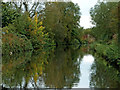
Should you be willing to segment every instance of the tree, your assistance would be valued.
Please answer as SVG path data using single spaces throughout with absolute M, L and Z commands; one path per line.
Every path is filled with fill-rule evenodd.
M 31 4 L 29 4 L 31 3 L 27 1 L 29 0 L 27 0 L 24 2 L 21 0 L 21 2 L 2 2 L 1 6 L 2 4 L 2 27 L 8 26 L 8 24 L 12 24 L 16 18 L 17 18 L 22 15 L 22 14 L 27 12 L 31 18 L 34 17 L 36 12 L 40 15 L 41 13 L 42 7 L 42 3 L 36 2 L 35 2 Z
M 32 18 L 33 16 L 34 18 L 36 11 L 39 15 L 40 13 L 42 8 L 42 4 L 44 3 L 36 2 L 35 2 L 31 4 L 32 3 L 28 1 L 30 0 L 25 0 L 24 2 L 21 0 L 21 2 L 13 2 L 9 3 L 15 8 L 13 9 L 16 9 L 18 13 L 21 13 L 28 12 L 30 17 Z
M 77 4 L 75 4 L 71 2 L 65 2 L 57 3 L 59 2 L 55 2 L 53 3 L 45 3 L 44 16 L 44 24 L 46 28 L 46 32 L 48 32 L 53 40 L 55 40 L 55 43 L 58 44 L 64 43 L 69 44 L 70 44 L 70 43 L 73 39 L 74 38 L 74 34 L 71 33 L 74 32 L 78 30 L 79 28 L 80 11 L 80 10 Z
M 93 29 L 93 33 L 96 39 L 99 40 L 106 41 L 111 40 L 113 35 L 116 31 L 114 32 L 116 25 L 117 17 L 116 19 L 117 12 L 116 14 L 117 3 L 101 2 L 94 6 L 94 8 L 91 8 L 90 12 L 92 19 L 92 23 L 97 26 Z M 116 13 L 115 15 L 112 13 Z M 114 30 L 113 28 L 114 26 Z
M 14 10 L 12 5 L 8 2 L 6 3 L 2 2 L 1 6 L 2 4 L 2 27 L 8 26 L 8 24 L 12 24 L 16 18 L 20 16 L 20 14 L 15 11 L 17 10 Z

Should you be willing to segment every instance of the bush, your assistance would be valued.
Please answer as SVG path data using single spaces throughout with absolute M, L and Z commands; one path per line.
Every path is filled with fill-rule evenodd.
M 2 39 L 2 53 L 4 54 L 8 54 L 9 53 L 10 55 L 10 51 L 12 53 L 21 52 L 29 50 L 32 50 L 33 49 L 32 46 L 31 42 L 28 40 L 26 36 L 20 34 L 10 33 L 6 33 L 8 34 L 3 34 Z
M 108 57 L 108 59 L 116 60 L 117 59 L 120 57 L 118 51 L 118 46 L 114 44 L 109 45 L 97 44 L 96 50 L 98 53 Z
M 110 61 L 108 62 L 116 62 L 119 66 L 120 64 L 120 55 L 118 45 L 114 43 L 108 45 L 108 44 L 92 43 L 94 44 L 91 44 L 91 49 L 95 49 L 98 55 L 99 53 L 100 56 L 104 56 L 108 58 L 107 59 Z
M 30 36 L 29 34 L 30 38 L 29 38 L 33 46 L 33 48 L 39 48 L 45 45 L 49 45 L 54 44 L 54 41 L 50 42 L 51 41 L 49 37 L 48 33 L 45 32 L 45 28 L 42 24 L 43 22 L 38 20 L 37 13 L 36 13 L 34 18 L 32 20 L 29 16 L 28 19 L 31 24 L 29 26 L 29 30 Z

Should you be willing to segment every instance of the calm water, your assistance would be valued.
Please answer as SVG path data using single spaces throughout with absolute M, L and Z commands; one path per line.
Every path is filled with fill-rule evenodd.
M 70 46 L 72 47 L 58 47 L 54 49 L 52 48 L 41 49 L 33 52 L 29 52 L 18 54 L 3 56 L 2 61 L 2 77 L 3 87 L 9 87 L 14 88 L 16 87 L 21 88 L 25 87 L 26 88 L 87 88 L 91 87 L 104 88 L 116 88 L 120 86 L 120 73 L 114 68 L 107 63 L 104 59 L 93 52 L 87 51 L 89 50 L 85 48 L 87 47 L 81 47 L 77 48 Z

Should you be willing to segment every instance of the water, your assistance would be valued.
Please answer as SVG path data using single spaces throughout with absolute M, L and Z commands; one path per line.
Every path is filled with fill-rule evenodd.
M 91 55 L 84 55 L 84 57 L 82 59 L 80 66 L 81 76 L 79 77 L 80 79 L 80 81 L 77 86 L 73 87 L 74 88 L 89 88 L 89 82 L 90 84 L 89 80 L 90 76 L 90 71 L 91 65 L 92 65 L 94 61 L 94 57 Z
M 97 55 L 93 52 L 88 52 L 88 50 L 86 50 L 86 47 L 82 47 L 78 48 L 74 47 L 69 47 L 63 46 L 65 47 L 58 47 L 54 49 L 52 48 L 41 49 L 33 52 L 28 52 L 19 54 L 4 56 L 2 62 L 3 62 L 2 67 L 2 83 L 3 87 L 5 87 L 9 88 L 9 87 L 13 88 L 17 87 L 18 88 L 87 88 L 91 87 L 102 88 L 115 88 L 119 87 L 120 83 L 120 72 L 116 69 L 110 65 L 101 57 Z

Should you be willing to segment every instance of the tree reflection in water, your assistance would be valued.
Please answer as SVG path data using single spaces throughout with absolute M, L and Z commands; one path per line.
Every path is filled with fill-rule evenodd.
M 54 51 L 55 55 L 52 59 L 49 59 L 49 64 L 45 66 L 45 76 L 42 78 L 44 78 L 46 87 L 55 88 L 62 88 L 66 87 L 67 88 L 71 88 L 74 84 L 75 83 L 79 82 L 79 77 L 80 71 L 79 64 L 80 64 L 77 60 L 77 59 L 79 55 L 78 53 L 77 57 L 75 54 L 78 52 L 75 50 L 73 50 L 69 48 L 56 48 L 55 53 Z
M 21 53 L 19 54 L 15 54 L 11 56 L 7 55 L 3 55 L 2 60 L 2 78 L 3 86 L 7 87 L 20 86 L 21 86 L 23 80 L 22 80 L 25 75 L 27 75 L 27 72 L 25 70 L 26 61 L 27 63 L 31 58 L 31 53 L 33 52 L 30 52 L 26 53 L 23 54 Z
M 96 57 L 96 59 L 94 63 L 91 68 L 92 73 L 91 74 L 90 83 L 90 87 L 103 88 L 109 88 L 107 87 L 112 88 L 119 88 L 120 84 L 120 75 L 119 71 L 118 71 L 114 68 L 111 66 L 107 64 L 109 63 L 105 62 L 105 60 L 101 57 Z
M 33 88 L 40 88 L 44 87 L 59 88 L 68 87 L 66 88 L 71 88 L 74 84 L 75 83 L 79 82 L 79 76 L 80 72 L 79 67 L 80 62 L 77 61 L 77 57 L 78 59 L 80 52 L 78 48 L 77 50 L 66 47 L 57 47 L 55 50 L 53 49 L 44 50 L 42 49 L 36 51 L 31 55 L 32 52 L 28 52 L 23 54 L 11 56 L 6 56 L 8 57 L 3 56 L 3 60 L 2 71 L 3 69 L 2 76 L 3 86 L 5 87 L 9 87 L 13 88 L 15 87 L 28 88 L 32 87 Z

